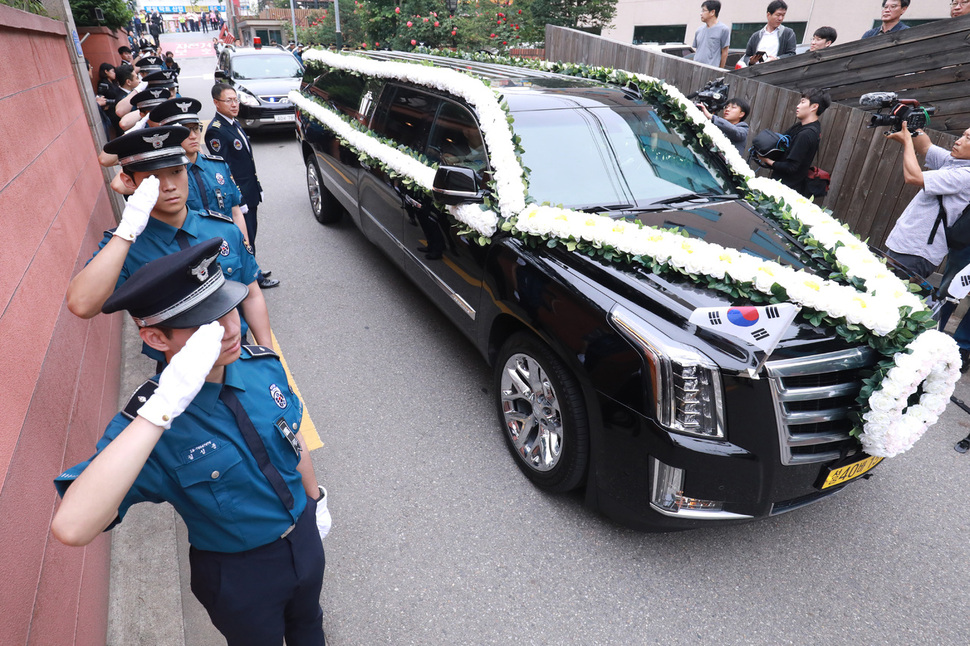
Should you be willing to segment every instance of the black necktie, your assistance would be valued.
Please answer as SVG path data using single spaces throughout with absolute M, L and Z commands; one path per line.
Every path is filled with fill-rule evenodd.
M 230 387 L 224 385 L 220 393 L 219 397 L 227 406 L 233 414 L 240 430 L 247 445 L 257 462 L 259 469 L 267 479 L 286 508 L 290 511 L 294 506 L 294 499 L 278 470 L 271 463 L 265 446 L 251 420 L 237 397 Z
M 175 239 L 181 250 L 187 249 L 191 246 L 188 238 L 188 234 L 181 228 L 176 231 Z
M 207 193 L 200 168 L 196 165 L 192 164 L 190 169 L 199 192 L 203 207 L 207 211 L 209 211 L 209 207 Z

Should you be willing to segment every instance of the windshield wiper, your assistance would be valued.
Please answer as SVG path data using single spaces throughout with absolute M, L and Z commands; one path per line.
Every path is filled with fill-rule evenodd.
M 732 200 L 740 198 L 737 194 L 725 193 L 719 193 L 711 191 L 705 192 L 690 192 L 654 201 L 645 208 L 649 209 L 659 205 L 671 205 L 684 203 L 702 199 L 709 201 L 716 199 L 721 200 Z
M 615 204 L 613 205 L 601 205 L 577 207 L 575 210 L 590 213 L 597 213 L 617 211 L 623 211 L 633 209 L 633 205 L 625 204 Z

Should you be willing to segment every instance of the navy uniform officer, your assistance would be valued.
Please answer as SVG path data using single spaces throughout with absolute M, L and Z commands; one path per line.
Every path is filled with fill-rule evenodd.
M 118 228 L 106 232 L 95 255 L 72 280 L 67 291 L 67 304 L 71 312 L 83 318 L 91 318 L 97 314 L 108 297 L 138 269 L 152 260 L 214 237 L 224 238 L 220 259 L 226 278 L 247 286 L 249 294 L 241 304 L 242 314 L 257 343 L 264 346 L 273 345 L 266 302 L 255 280 L 259 269 L 254 257 L 245 245 L 241 231 L 226 216 L 189 209 L 186 204 L 188 189 L 187 161 L 181 143 L 190 133 L 180 125 L 137 130 L 107 143 L 104 148 L 105 152 L 118 155 L 122 170 L 121 178 L 126 187 L 135 191 L 129 199 Z
M 188 161 L 187 169 L 189 177 L 188 207 L 193 210 L 216 211 L 230 217 L 240 229 L 248 244 L 248 236 L 245 220 L 240 208 L 241 194 L 232 176 L 227 163 L 221 157 L 201 154 L 201 122 L 199 115 L 202 105 L 199 100 L 184 97 L 166 101 L 153 108 L 149 115 L 149 123 L 155 126 L 180 125 L 189 129 L 190 135 L 181 143 Z
M 236 118 L 239 112 L 239 101 L 236 91 L 225 83 L 216 83 L 213 87 L 211 93 L 216 109 L 216 115 L 205 130 L 205 142 L 210 154 L 221 156 L 228 164 L 243 197 L 243 211 L 247 225 L 249 243 L 255 251 L 256 247 L 258 206 L 262 199 L 262 189 L 256 173 L 256 169 L 249 138 Z M 260 285 L 264 287 L 278 286 L 278 281 L 265 278 L 270 272 L 264 272 Z
M 50 525 L 55 538 L 69 545 L 86 545 L 122 520 L 130 506 L 139 502 L 170 502 L 186 523 L 190 544 L 191 588 L 231 646 L 258 645 L 318 646 L 325 644 L 319 600 L 325 563 L 318 523 L 327 523 L 328 511 L 315 501 L 323 496 L 299 430 L 303 405 L 290 388 L 280 360 L 268 348 L 242 345 L 236 305 L 248 295 L 245 286 L 226 280 L 218 264 L 222 240 L 214 239 L 153 261 L 138 271 L 104 304 L 104 313 L 127 309 L 137 323 L 142 340 L 164 354 L 169 364 L 160 376 L 145 382 L 107 426 L 93 457 L 63 472 L 54 482 L 63 499 Z

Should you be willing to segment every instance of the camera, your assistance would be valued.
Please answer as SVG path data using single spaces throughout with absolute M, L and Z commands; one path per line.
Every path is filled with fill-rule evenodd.
M 701 89 L 689 95 L 688 99 L 704 105 L 713 115 L 723 109 L 728 102 L 728 93 L 731 86 L 724 82 L 724 77 L 720 77 L 710 81 Z
M 916 137 L 916 131 L 926 127 L 930 121 L 930 116 L 936 112 L 936 107 L 922 106 L 914 99 L 899 99 L 896 93 L 890 92 L 874 92 L 860 96 L 860 106 L 874 106 L 878 108 L 877 112 L 871 116 L 868 128 L 888 126 L 887 134 L 900 131 L 903 120 L 907 122 L 909 131 Z M 884 114 L 882 110 L 888 108 L 888 112 Z

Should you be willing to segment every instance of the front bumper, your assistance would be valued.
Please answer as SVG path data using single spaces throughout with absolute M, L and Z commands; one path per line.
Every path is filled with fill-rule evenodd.
M 293 104 L 284 104 L 268 105 L 264 104 L 257 107 L 241 105 L 238 117 L 244 128 L 248 130 L 254 129 L 293 128 L 296 122 L 295 108 Z

